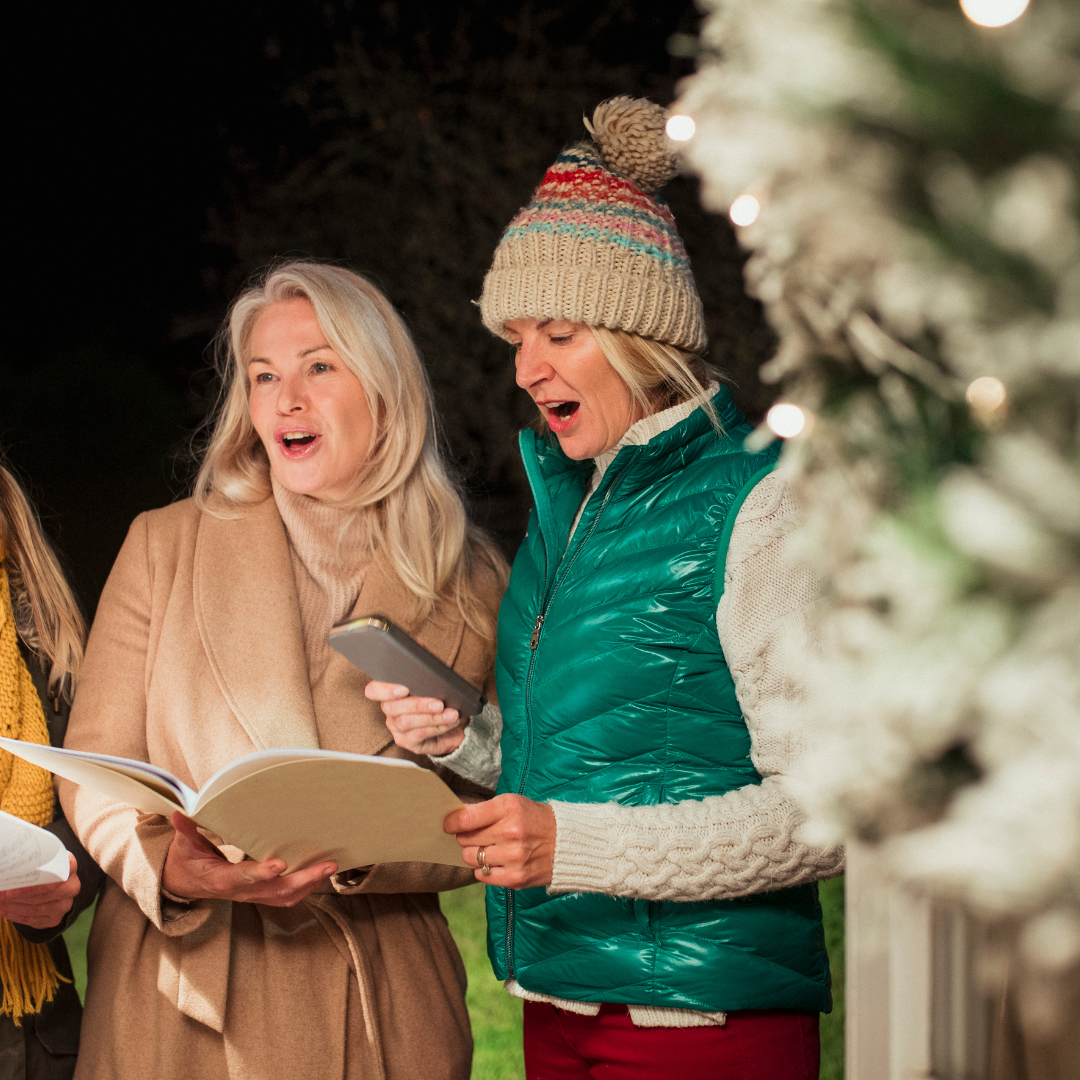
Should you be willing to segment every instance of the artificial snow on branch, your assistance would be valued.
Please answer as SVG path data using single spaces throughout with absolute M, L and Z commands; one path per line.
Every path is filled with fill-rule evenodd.
M 1080 962 L 1080 21 L 1076 3 L 1037 0 L 1008 26 L 988 30 L 971 21 L 979 6 L 892 0 L 706 0 L 699 72 L 685 83 L 672 111 L 694 118 L 696 134 L 681 146 L 711 209 L 726 212 L 744 195 L 760 207 L 739 236 L 751 253 L 746 278 L 780 336 L 780 348 L 762 373 L 816 421 L 785 447 L 784 466 L 795 474 L 808 515 L 801 546 L 826 583 L 815 622 L 821 653 L 808 668 L 820 745 L 801 778 L 818 838 L 858 837 L 881 846 L 898 878 L 992 920 L 1009 921 L 1025 964 L 1061 971 Z

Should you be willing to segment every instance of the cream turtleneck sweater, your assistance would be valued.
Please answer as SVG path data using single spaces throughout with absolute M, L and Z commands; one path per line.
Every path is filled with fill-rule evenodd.
M 309 496 L 293 493 L 272 477 L 273 495 L 288 535 L 290 555 L 297 588 L 301 620 L 311 686 L 315 687 L 324 674 L 333 654 L 326 637 L 332 626 L 348 617 L 357 602 L 371 555 L 364 510 L 346 510 L 328 506 Z

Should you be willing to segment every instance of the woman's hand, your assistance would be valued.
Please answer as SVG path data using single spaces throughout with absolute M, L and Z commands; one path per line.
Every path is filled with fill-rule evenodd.
M 246 861 L 234 864 L 199 833 L 194 822 L 179 812 L 174 812 L 170 821 L 177 833 L 168 850 L 161 883 L 170 894 L 187 899 L 222 899 L 290 908 L 302 901 L 324 880 L 337 871 L 335 863 L 324 863 L 283 876 L 286 865 L 282 859 L 272 859 L 262 862 Z
M 444 831 L 455 834 L 466 863 L 476 868 L 476 879 L 487 884 L 518 889 L 549 885 L 552 879 L 556 834 L 556 820 L 552 808 L 519 795 L 504 794 L 487 801 L 466 806 L 447 815 L 443 825 Z M 490 869 L 489 875 L 481 869 L 478 854 L 480 848 L 484 848 L 484 861 Z
M 67 881 L 0 891 L 0 917 L 41 930 L 58 925 L 71 908 L 72 904 L 80 889 L 75 858 L 69 853 L 69 876 Z
M 457 710 L 445 707 L 439 699 L 411 697 L 407 687 L 396 684 L 372 681 L 365 688 L 365 696 L 382 704 L 388 728 L 393 735 L 396 744 L 414 753 L 441 756 L 456 750 L 463 741 L 468 718 L 460 722 Z

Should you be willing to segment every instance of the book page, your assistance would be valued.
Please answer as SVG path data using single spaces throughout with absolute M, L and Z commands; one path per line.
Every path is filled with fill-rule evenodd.
M 192 812 L 197 813 L 199 809 L 217 794 L 248 776 L 270 766 L 291 761 L 324 759 L 371 761 L 411 768 L 419 767 L 409 760 L 379 757 L 316 749 L 268 748 L 242 757 L 220 768 L 202 785 L 197 800 L 192 806 Z
M 465 866 L 456 839 L 441 830 L 445 814 L 464 805 L 435 773 L 399 759 L 323 752 L 318 756 L 272 764 L 215 794 L 193 815 L 198 823 L 254 859 L 282 858 L 289 873 L 323 860 L 336 862 L 340 870 L 390 861 L 420 861 Z
M 22 758 L 72 782 L 90 787 L 104 795 L 148 813 L 156 813 L 168 816 L 176 810 L 183 810 L 186 814 L 197 798 L 193 792 L 165 770 L 149 764 L 109 755 L 89 753 L 0 738 L 0 746 Z
M 66 881 L 70 873 L 70 865 L 67 852 L 60 840 L 54 834 L 0 810 L 0 890 L 15 889 Z

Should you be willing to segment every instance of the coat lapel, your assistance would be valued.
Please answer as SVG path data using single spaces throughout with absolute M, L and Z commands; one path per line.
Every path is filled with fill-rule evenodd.
M 339 654 L 334 653 L 313 691 L 321 746 L 325 748 L 369 754 L 390 753 L 401 757 L 405 754 L 396 749 L 379 705 L 366 699 L 363 694 L 368 677 Z M 464 623 L 455 610 L 451 618 L 437 612 L 435 617 L 421 621 L 417 605 L 398 581 L 387 575 L 376 560 L 366 572 L 362 588 L 350 618 L 377 615 L 386 617 L 410 634 L 422 638 L 426 647 L 451 667 L 456 661 L 463 637 Z
M 206 513 L 201 514 L 194 558 L 194 587 L 195 615 L 202 644 L 222 694 L 257 749 L 280 747 L 314 748 L 319 742 L 306 662 L 297 595 L 285 530 L 272 497 L 225 518 Z
M 452 668 L 460 648 L 464 630 L 464 623 L 460 615 L 452 605 L 443 602 L 427 620 L 421 620 L 418 603 L 406 591 L 400 581 L 387 575 L 377 559 L 366 575 L 351 618 L 369 615 L 384 615 L 412 636 L 422 638 L 425 647 Z

